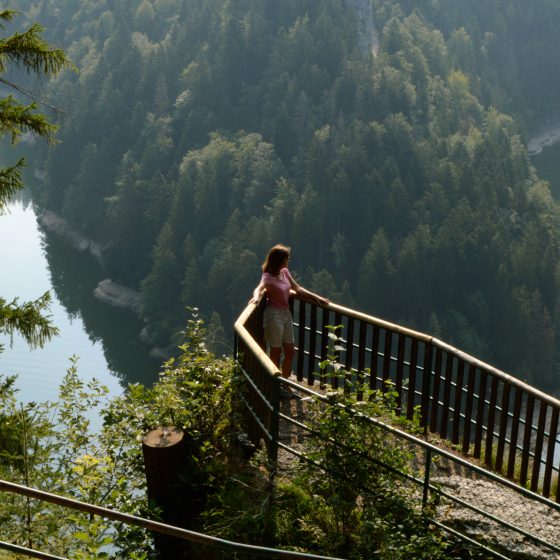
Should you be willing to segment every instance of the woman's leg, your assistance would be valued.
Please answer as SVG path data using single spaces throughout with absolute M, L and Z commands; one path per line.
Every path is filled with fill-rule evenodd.
M 291 374 L 292 362 L 295 351 L 293 343 L 283 343 L 284 355 L 284 359 L 282 365 L 282 376 L 285 378 L 289 378 Z M 272 351 L 271 356 L 272 358 Z
M 270 350 L 270 358 L 273 363 L 279 368 L 282 349 L 281 345 L 277 347 L 271 347 Z
M 264 312 L 263 323 L 265 340 L 269 349 L 270 360 L 279 368 L 282 351 L 282 344 L 283 322 L 282 318 L 279 314 L 279 311 L 269 307 L 267 307 Z

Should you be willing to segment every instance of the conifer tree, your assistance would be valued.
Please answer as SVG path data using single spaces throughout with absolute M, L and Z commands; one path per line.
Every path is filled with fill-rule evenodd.
M 33 94 L 4 77 L 7 71 L 14 68 L 45 75 L 55 74 L 70 64 L 64 52 L 49 45 L 42 38 L 42 27 L 38 24 L 33 25 L 23 32 L 5 36 L 3 34 L 6 24 L 12 21 L 17 14 L 14 10 L 5 9 L 0 11 L 0 83 L 31 100 L 27 105 L 11 95 L 0 99 L 0 136 L 8 136 L 12 144 L 16 144 L 24 133 L 30 132 L 51 142 L 56 128 L 43 114 L 36 112 L 37 104 Z M 57 330 L 44 313 L 50 302 L 50 295 L 46 293 L 34 302 L 19 303 L 17 299 L 10 302 L 0 296 L 0 333 L 12 335 L 17 331 L 32 346 L 42 346 L 48 339 L 56 334 Z M 25 162 L 21 157 L 16 163 L 0 169 L 0 215 L 5 208 L 10 198 L 23 187 L 21 172 Z

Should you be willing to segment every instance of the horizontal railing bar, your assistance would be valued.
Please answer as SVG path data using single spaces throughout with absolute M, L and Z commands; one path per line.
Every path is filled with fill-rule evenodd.
M 455 456 L 431 444 L 418 439 L 385 424 L 387 431 L 401 435 L 404 439 L 408 439 L 432 451 L 432 453 L 437 454 L 449 459 L 452 458 L 457 463 L 468 468 L 477 473 L 487 477 L 494 481 L 518 492 L 526 496 L 536 500 L 553 508 L 560 512 L 560 504 L 553 502 L 514 483 L 492 472 L 477 466 L 464 459 Z M 376 419 L 365 417 L 370 422 L 377 425 L 384 424 Z
M 504 556 L 498 552 L 481 543 L 470 537 L 444 524 L 433 519 L 430 519 L 430 522 L 441 529 L 448 532 L 452 534 L 456 537 L 479 547 L 486 552 L 491 554 L 500 560 L 511 560 L 511 558 Z
M 524 459 L 545 466 L 548 473 L 557 473 L 560 469 L 550 462 L 550 457 L 524 448 L 518 437 L 514 439 L 503 432 L 506 427 L 522 430 L 532 437 L 538 432 L 540 440 L 546 438 L 548 451 L 559 442 L 559 435 L 551 439 L 555 426 L 536 426 L 534 416 L 521 415 L 504 402 L 496 403 L 496 395 L 488 393 L 481 384 L 477 394 L 475 379 L 492 379 L 492 391 L 505 391 L 504 387 L 516 389 L 523 400 L 535 401 L 535 411 L 547 406 L 560 411 L 560 401 L 489 365 L 437 339 L 331 303 L 327 310 L 343 318 L 335 322 L 349 325 L 349 334 L 345 344 L 347 353 L 356 353 L 354 359 L 346 361 L 347 378 L 356 381 L 357 374 L 364 374 L 359 381 L 377 388 L 397 365 L 406 369 L 413 367 L 417 375 L 424 376 L 422 386 L 409 387 L 408 399 L 417 402 L 428 385 L 445 383 L 446 390 L 455 391 L 455 401 L 444 404 L 448 397 L 440 398 L 440 393 L 429 395 L 430 406 L 447 412 L 468 431 L 472 427 L 508 448 L 515 455 L 523 454 Z M 463 458 L 373 418 L 369 418 L 358 411 L 354 413 L 412 446 L 416 446 L 415 455 L 422 449 L 467 470 L 466 475 L 485 479 L 558 512 L 560 508 L 559 504 L 491 471 L 473 464 Z M 559 553 L 560 548 L 495 515 L 429 485 L 432 491 L 474 512 L 535 543 L 535 547 L 546 547 Z M 312 343 L 308 347 L 303 342 L 306 338 L 312 342 L 319 337 L 324 345 L 325 333 L 315 328 L 313 319 L 309 324 L 308 306 L 298 314 L 302 321 L 294 324 L 299 328 L 301 341 L 300 358 L 311 366 L 321 358 Z M 281 380 L 304 394 L 335 406 L 344 406 L 313 390 L 315 383 L 307 387 Z M 396 338 L 400 336 L 399 353 L 402 349 L 404 335 L 406 344 L 412 343 L 412 353 L 420 341 L 419 356 L 417 363 L 411 356 L 397 354 L 393 350 Z M 321 437 L 312 428 L 284 414 L 280 414 L 281 421 L 315 436 Z M 435 524 L 482 548 L 498 558 L 506 557 L 433 520 Z M 354 320 L 360 321 L 360 343 L 365 341 L 362 333 L 371 332 L 373 337 L 371 347 L 357 342 L 352 333 L 357 326 Z M 445 375 L 430 359 L 435 350 L 446 363 Z M 301 458 L 305 456 L 285 443 L 278 441 L 278 447 Z M 499 425 L 489 418 L 485 424 L 485 416 L 491 404 L 493 413 L 500 415 Z M 457 375 L 470 366 L 469 383 L 463 383 Z M 427 482 L 413 477 L 406 477 L 419 487 Z M 475 400 L 477 409 L 476 417 L 469 412 Z M 458 405 L 459 398 L 462 402 L 467 395 L 466 409 Z M 383 366 L 383 372 L 378 367 L 380 359 Z M 384 351 L 381 336 L 386 340 Z M 376 338 L 381 330 L 379 345 Z M 328 319 L 323 313 L 323 324 Z M 366 363 L 371 362 L 371 367 L 365 368 Z
M 473 417 L 468 421 L 472 426 L 477 426 L 477 420 Z M 468 388 L 464 386 L 460 390 L 462 394 L 469 395 Z M 520 416 L 518 423 L 523 426 L 527 424 L 526 420 Z M 531 422 L 531 431 L 534 432 L 538 431 L 538 426 Z M 508 409 L 506 412 L 508 418 L 514 418 L 513 412 Z M 359 371 L 355 368 L 351 368 L 350 373 L 358 375 Z M 383 384 L 383 377 L 375 376 L 376 381 Z M 497 405 L 494 407 L 500 413 L 504 411 L 501 406 Z M 456 381 L 450 381 L 450 387 L 457 388 Z M 414 396 L 421 396 L 422 392 L 416 389 L 414 392 Z M 549 437 L 550 433 L 546 429 L 543 433 L 545 439 Z M 397 362 L 397 357 L 391 355 L 389 358 L 392 362 Z M 560 473 L 560 467 L 552 466 L 552 470 Z M 516 450 L 521 451 L 524 449 L 517 443 L 515 446 Z M 378 352 L 377 357 L 384 358 L 384 352 Z M 560 435 L 556 435 L 555 443 L 560 443 Z M 423 372 L 423 367 L 417 364 L 416 369 Z M 446 408 L 453 414 L 454 408 L 450 406 Z M 406 367 L 411 365 L 406 360 L 402 362 Z M 465 419 L 466 415 L 460 411 L 460 418 Z M 473 392 L 473 398 L 479 399 L 481 397 Z M 546 464 L 546 460 L 541 457 L 540 464 Z M 438 404 L 443 408 L 443 401 L 437 400 Z M 445 376 L 439 376 L 440 381 L 445 381 Z M 485 398 L 484 404 L 489 405 L 490 401 Z M 512 442 L 507 437 L 504 441 L 509 444 Z M 434 379 L 437 377 L 432 370 L 431 375 Z M 534 458 L 534 454 L 529 450 L 529 456 Z M 366 379 L 371 375 L 364 372 Z M 494 436 L 499 437 L 499 433 L 493 432 Z M 487 432 L 487 427 L 483 425 L 483 429 Z M 355 343 L 354 348 L 360 348 Z M 305 355 L 309 356 L 309 353 L 304 351 Z M 371 349 L 367 348 L 365 349 L 371 352 Z M 320 357 L 316 355 L 316 360 Z M 368 370 L 371 368 L 365 368 Z
M 308 431 L 312 431 L 313 430 L 306 425 L 291 417 L 284 414 L 285 413 L 280 413 L 279 415 L 281 419 L 294 426 Z
M 429 522 L 446 530 L 454 534 L 458 538 L 486 551 L 493 553 L 498 558 L 506 560 L 510 560 L 477 541 L 465 535 L 447 527 L 430 517 L 428 517 Z M 279 442 L 279 446 L 290 453 L 324 471 L 325 467 L 298 451 L 291 447 Z M 395 470 L 395 473 L 405 479 L 422 486 L 424 483 L 423 481 L 405 473 Z M 386 465 L 381 465 L 386 467 Z
M 325 308 L 331 311 L 380 327 L 398 334 L 402 334 L 426 343 L 430 343 L 444 351 L 462 360 L 469 365 L 473 365 L 497 377 L 535 397 L 560 410 L 560 400 L 540 391 L 535 388 L 508 374 L 470 355 L 463 351 L 427 334 L 404 327 L 330 302 Z
M 537 536 L 527 532 L 527 531 L 475 506 L 464 500 L 442 490 L 433 484 L 428 484 L 431 491 L 451 500 L 460 505 L 494 522 L 527 538 L 554 551 L 560 551 L 560 548 L 555 545 L 544 540 Z M 424 480 L 420 479 L 381 462 L 372 458 L 367 458 L 372 462 L 385 469 L 403 478 L 420 486 L 424 486 Z M 304 454 L 285 444 L 279 442 L 280 447 L 302 459 L 324 470 L 327 469 L 325 467 L 310 458 Z M 310 427 L 301 425 L 310 432 L 316 433 Z
M 431 491 L 451 500 L 460 505 L 502 526 L 554 551 L 560 551 L 560 548 L 553 544 L 527 532 L 523 529 L 504 520 L 465 501 L 442 490 L 436 486 L 430 484 L 429 487 Z M 390 472 L 399 476 L 404 479 L 421 486 L 425 484 L 423 480 L 406 473 L 372 458 L 367 459 Z M 322 470 L 326 470 L 326 467 L 290 446 L 279 441 L 279 447 L 290 453 Z M 315 430 L 288 417 L 281 415 L 293 424 L 303 428 L 310 432 L 318 435 Z M 473 543 L 483 547 L 485 546 L 473 539 Z
M 266 436 L 269 441 L 273 441 L 273 437 L 266 426 L 264 426 L 259 417 L 245 399 L 242 399 L 244 404 L 246 408 L 257 423 Z
M 530 426 L 532 432 L 538 431 L 538 426 L 531 423 Z M 471 418 L 469 422 L 471 425 L 478 426 L 477 422 L 475 418 Z M 511 439 L 505 436 L 503 441 L 509 445 L 513 444 L 512 443 Z M 536 457 L 535 453 L 529 449 L 527 452 L 528 456 L 533 458 Z M 542 433 L 545 438 L 549 438 L 551 433 L 545 430 Z M 488 426 L 482 423 L 482 428 L 483 432 L 488 433 Z M 519 451 L 523 451 L 523 447 L 516 443 L 514 448 Z M 524 426 L 527 424 L 526 420 L 519 418 L 519 424 Z M 461 419 L 466 419 L 466 415 L 462 412 L 458 412 Z M 492 431 L 492 435 L 499 439 L 499 432 Z M 455 412 L 455 408 L 451 406 L 448 407 L 449 412 L 453 413 Z M 514 417 L 513 413 L 508 411 L 506 413 L 509 418 L 513 418 Z M 495 409 L 501 413 L 503 410 L 501 407 L 496 405 Z M 552 470 L 556 471 L 560 471 L 560 467 L 552 466 Z M 556 436 L 555 443 L 560 443 L 560 436 Z M 541 457 L 540 462 L 542 464 L 546 464 L 546 460 Z M 443 401 L 437 400 L 438 404 L 443 408 Z M 490 404 L 488 400 L 484 400 L 485 404 Z M 415 394 L 422 394 L 415 390 Z M 478 398 L 477 394 L 473 395 Z
M 18 554 L 22 554 L 33 558 L 37 558 L 41 560 L 68 560 L 68 559 L 31 549 L 9 543 L 0 540 L 0 549 L 8 550 L 14 552 Z
M 440 340 L 433 338 L 432 341 L 433 345 L 455 356 L 469 364 L 479 368 L 490 374 L 511 385 L 516 387 L 533 396 L 538 400 L 550 405 L 554 408 L 560 409 L 560 400 L 540 391 L 537 389 L 508 374 L 458 349 Z
M 515 525 L 510 523 L 491 513 L 481 509 L 460 498 L 448 493 L 437 486 L 430 484 L 429 487 L 431 491 L 451 500 L 460 505 L 501 525 L 554 551 L 560 552 L 559 547 L 534 535 Z M 370 461 L 420 486 L 425 485 L 423 480 L 408 474 L 393 467 L 390 467 L 379 461 L 372 458 L 365 457 Z M 308 457 L 304 454 L 285 444 L 279 442 L 280 446 L 287 451 L 325 470 L 325 467 Z M 282 418 L 288 422 L 309 432 L 320 437 L 320 434 L 310 427 L 283 414 Z M 483 471 L 482 476 L 487 476 L 489 471 Z M 380 424 L 379 428 L 384 429 Z
M 373 462 L 379 466 L 399 476 L 404 479 L 422 486 L 424 484 L 423 481 L 411 475 L 401 471 L 384 463 L 370 459 Z M 301 452 L 279 441 L 279 446 L 288 452 L 326 472 L 328 472 L 326 468 L 322 465 Z M 370 492 L 371 490 L 364 489 Z
M 261 364 L 270 375 L 277 377 L 281 375 L 279 368 L 273 363 L 269 357 L 252 337 L 244 325 L 242 319 L 247 309 L 245 311 L 235 323 L 234 328 L 237 333 L 241 338 L 253 355 L 258 359 Z M 254 307 L 254 304 L 250 304 L 248 307 Z
M 445 376 L 441 375 L 437 376 L 433 370 L 430 374 L 435 380 L 438 377 L 440 381 L 445 381 Z M 468 387 L 462 386 L 460 390 L 462 394 L 469 395 Z M 371 377 L 371 373 L 365 373 L 371 369 L 367 368 L 362 372 L 365 379 Z M 525 426 L 527 422 L 521 416 L 518 420 L 519 425 Z M 353 367 L 348 371 L 354 375 L 360 373 L 358 369 Z M 514 418 L 513 412 L 508 409 L 506 412 L 508 418 Z M 531 423 L 531 430 L 534 432 L 538 430 L 538 425 Z M 501 406 L 495 404 L 495 410 L 501 413 L 503 410 Z M 389 358 L 393 363 L 398 361 L 396 356 L 391 355 Z M 379 376 L 375 376 L 376 381 L 382 384 L 384 380 Z M 382 351 L 377 353 L 378 358 L 383 359 L 385 355 Z M 449 385 L 453 388 L 457 387 L 456 381 L 450 381 Z M 422 396 L 421 391 L 416 389 L 413 394 L 416 396 Z M 478 425 L 474 417 L 468 422 L 472 425 Z M 402 365 L 410 367 L 410 362 L 404 360 Z M 424 368 L 420 365 L 416 365 L 416 369 L 422 372 Z M 448 412 L 454 412 L 453 406 L 447 406 Z M 490 406 L 490 401 L 485 397 L 484 404 Z M 555 442 L 560 443 L 560 434 L 556 436 Z M 543 433 L 544 437 L 549 437 L 549 433 L 545 430 Z M 479 399 L 480 395 L 473 393 L 473 398 Z M 438 399 L 438 404 L 443 408 L 443 401 Z M 516 445 L 516 450 L 522 450 L 522 446 Z M 465 414 L 461 412 L 460 417 L 464 419 L 466 418 Z M 499 433 L 493 432 L 493 435 L 499 437 Z M 512 443 L 506 437 L 505 443 Z M 553 470 L 559 470 L 559 468 L 552 466 Z M 359 349 L 359 345 L 354 344 L 355 348 Z M 372 350 L 366 347 L 366 350 L 371 352 Z M 309 356 L 308 352 L 304 351 L 305 355 Z M 315 358 L 318 359 L 321 357 L 316 355 Z M 541 460 L 541 463 L 545 463 L 545 460 Z M 484 425 L 484 429 L 488 428 Z
M 358 311 L 335 304 L 332 302 L 324 306 L 327 310 L 356 319 L 383 328 L 387 330 L 426 342 L 431 342 L 432 337 L 423 333 L 368 315 Z
M 434 371 L 431 371 L 430 375 L 435 379 L 439 377 L 440 382 L 445 380 L 445 376 L 441 375 L 437 376 Z M 460 390 L 463 394 L 469 395 L 468 387 L 462 386 Z M 370 377 L 372 373 L 365 373 L 371 369 L 366 367 L 363 372 L 366 378 Z M 358 368 L 350 368 L 350 372 L 357 375 L 359 372 Z M 423 373 L 424 369 L 422 365 L 418 364 L 415 368 Z M 376 354 L 379 358 L 384 359 L 385 354 L 381 351 Z M 452 380 L 449 384 L 452 388 L 457 388 L 457 383 Z M 526 420 L 521 417 L 518 420 L 521 425 L 526 425 Z M 398 358 L 392 355 L 388 358 L 393 362 L 397 362 Z M 506 412 L 509 418 L 513 418 L 513 413 L 508 409 Z M 538 430 L 538 426 L 534 424 L 530 424 L 533 431 Z M 403 364 L 405 366 L 410 367 L 410 362 L 404 359 Z M 495 409 L 500 412 L 504 409 L 500 406 L 496 404 Z M 379 376 L 375 376 L 376 381 L 383 382 L 383 378 Z M 420 397 L 422 393 L 418 390 L 414 390 L 414 394 Z M 474 399 L 478 399 L 481 397 L 477 393 L 473 393 Z M 484 400 L 484 404 L 489 405 L 490 403 L 489 399 L 485 398 Z M 560 444 L 560 435 L 557 435 L 556 441 Z M 437 400 L 438 404 L 443 406 L 443 401 Z M 447 407 L 450 412 L 454 411 L 453 407 Z M 543 436 L 548 437 L 549 433 L 545 431 Z M 366 351 L 372 352 L 370 348 L 366 346 Z M 354 344 L 354 347 L 359 349 L 359 345 Z M 471 419 L 471 423 L 476 423 L 476 420 Z M 309 353 L 304 351 L 307 356 Z M 316 356 L 314 357 L 318 358 L 321 356 Z M 465 417 L 463 413 L 461 417 Z
M 280 558 L 295 560 L 309 559 L 316 560 L 344 560 L 339 558 L 269 548 L 235 542 L 170 525 L 99 506 L 9 482 L 4 480 L 0 480 L 0 490 L 25 496 L 80 511 L 132 525 L 163 534 L 203 545 L 216 546 L 251 553 L 261 557 Z
M 355 410 L 356 415 L 361 417 L 366 421 L 380 427 L 386 431 L 411 442 L 438 455 L 451 460 L 471 470 L 520 493 L 530 498 L 538 501 L 560 512 L 560 504 L 552 501 L 542 496 L 524 488 L 509 480 L 459 457 L 403 431 L 402 431 L 379 420 L 365 415 Z M 327 397 L 316 392 L 307 387 L 293 383 L 302 392 L 315 397 L 328 404 L 332 404 Z M 339 403 L 335 403 L 334 406 L 344 406 Z M 288 380 L 281 380 L 284 382 Z
M 242 371 L 243 375 L 256 393 L 258 394 L 261 399 L 263 403 L 269 410 L 269 411 L 273 411 L 273 407 L 264 394 L 260 390 L 242 366 L 240 366 L 240 370 Z
M 430 375 L 435 379 L 439 377 L 440 382 L 445 380 L 445 376 L 441 375 L 437 376 L 434 371 L 431 371 Z M 371 373 L 366 373 L 371 369 L 366 367 L 362 373 L 363 373 L 366 379 L 371 377 Z M 468 387 L 462 386 L 460 390 L 462 394 L 469 395 Z M 360 371 L 356 368 L 352 367 L 349 371 L 353 374 L 357 375 Z M 451 388 L 457 388 L 457 383 L 452 380 L 449 384 Z M 419 363 L 415 368 L 423 373 L 424 368 Z M 385 355 L 382 351 L 377 353 L 378 358 L 384 359 Z M 398 358 L 392 355 L 388 359 L 393 362 L 397 362 Z M 526 420 L 520 417 L 518 421 L 522 425 L 526 425 Z M 410 362 L 404 359 L 403 365 L 410 368 Z M 376 381 L 383 383 L 383 378 L 379 376 L 375 376 Z M 538 430 L 538 426 L 534 424 L 530 424 L 533 431 Z M 422 395 L 421 391 L 415 390 L 413 395 L 418 396 Z M 496 404 L 495 409 L 500 412 L 504 409 L 500 406 Z M 513 418 L 513 414 L 508 408 L 507 414 L 509 418 Z M 480 398 L 479 394 L 473 393 L 473 396 L 476 400 Z M 486 397 L 483 402 L 489 406 L 490 402 Z M 476 421 L 473 417 L 470 421 L 471 424 L 476 424 Z M 557 435 L 556 441 L 560 444 L 560 435 Z M 448 409 L 451 412 L 455 411 L 453 407 L 449 406 Z M 443 406 L 443 402 L 438 399 L 438 405 Z M 549 433 L 545 431 L 543 436 L 548 437 Z M 359 349 L 359 345 L 355 344 L 354 347 Z M 305 356 L 310 354 L 304 350 Z M 365 349 L 371 353 L 371 349 L 367 348 Z M 462 413 L 461 413 L 461 418 L 466 416 Z M 315 358 L 319 358 L 321 356 L 315 356 Z
M 429 486 L 431 491 L 451 500 L 471 510 L 472 511 L 493 521 L 504 527 L 522 535 L 525 537 L 530 539 L 537 543 L 555 551 L 560 553 L 560 547 L 548 542 L 533 534 L 529 533 L 523 529 L 506 521 L 467 502 L 440 489 L 436 486 L 430 484 Z
M 469 423 L 473 426 L 478 426 L 476 418 L 472 417 L 471 416 Z M 527 423 L 525 419 L 519 417 L 518 423 L 524 427 Z M 532 423 L 530 423 L 531 431 L 534 432 L 538 431 L 538 426 Z M 547 464 L 546 458 L 544 458 L 544 452 L 539 461 L 541 465 Z M 528 449 L 527 453 L 530 458 L 535 458 L 536 456 L 534 452 Z M 523 447 L 516 442 L 515 447 L 516 451 L 523 451 Z M 551 469 L 555 472 L 560 472 L 560 468 L 552 464 Z M 459 417 L 464 420 L 466 419 L 465 413 L 459 411 Z M 447 408 L 450 413 L 454 413 L 455 411 L 454 407 L 448 406 Z M 419 390 L 415 390 L 413 394 L 416 396 L 421 396 L 422 394 Z M 468 394 L 468 390 L 463 386 L 460 391 L 465 394 Z M 495 409 L 501 413 L 503 410 L 501 406 L 496 405 Z M 506 413 L 509 418 L 513 418 L 513 413 L 508 410 Z M 503 440 L 509 445 L 513 442 L 507 437 Z M 376 376 L 375 379 L 382 384 L 383 381 L 382 377 Z M 549 432 L 545 430 L 543 434 L 546 439 L 550 436 Z M 493 431 L 492 435 L 499 439 L 499 432 Z M 487 425 L 483 425 L 483 432 L 488 433 Z M 560 436 L 556 436 L 555 441 L 556 443 L 560 443 Z M 443 401 L 437 400 L 438 404 L 443 408 Z M 489 405 L 490 401 L 484 398 L 484 403 Z M 456 387 L 456 383 L 454 382 L 449 383 L 452 387 Z M 351 369 L 352 373 L 359 373 L 353 368 Z M 479 399 L 479 395 L 474 394 L 475 399 Z M 441 375 L 439 379 L 444 379 Z M 298 384 L 296 387 L 300 387 Z

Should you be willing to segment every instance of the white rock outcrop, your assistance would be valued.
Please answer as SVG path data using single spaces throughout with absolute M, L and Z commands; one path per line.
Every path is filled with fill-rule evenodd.
M 529 141 L 527 145 L 527 151 L 530 156 L 536 155 L 542 152 L 546 148 L 554 145 L 560 142 L 560 117 L 551 119 L 544 125 L 540 129 Z
M 141 294 L 137 291 L 125 286 L 116 283 L 109 279 L 105 279 L 100 282 L 93 292 L 95 297 L 100 300 L 111 305 L 132 311 L 138 315 L 142 316 L 143 307 Z

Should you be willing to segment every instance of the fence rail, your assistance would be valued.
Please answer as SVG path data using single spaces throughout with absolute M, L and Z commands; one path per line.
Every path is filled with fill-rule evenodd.
M 421 423 L 426 430 L 461 447 L 462 452 L 482 461 L 489 468 L 560 503 L 560 486 L 557 482 L 560 469 L 560 401 L 501 371 L 433 337 L 333 304 L 325 308 L 294 298 L 293 307 L 298 352 L 295 366 L 297 379 L 312 385 L 316 382 L 320 362 L 326 358 L 328 343 L 327 325 L 342 325 L 341 334 L 347 349 L 339 359 L 350 375 L 359 397 L 365 388 L 385 390 L 390 380 L 398 394 L 398 405 L 402 414 L 412 419 L 415 407 L 420 406 Z M 337 386 L 336 378 L 332 383 Z
M 0 492 L 6 492 L 20 495 L 58 505 L 68 509 L 79 511 L 109 519 L 200 545 L 205 545 L 212 549 L 216 557 L 222 551 L 233 551 L 239 555 L 247 554 L 251 558 L 270 558 L 292 560 L 343 560 L 330 557 L 239 543 L 219 538 L 125 513 L 88 503 L 9 482 L 4 480 L 0 480 Z M 66 560 L 63 558 L 56 556 L 8 543 L 0 542 L 0 549 L 5 549 L 32 557 L 57 560 Z
M 516 532 L 519 539 L 531 540 L 534 547 L 543 547 L 554 559 L 560 556 L 560 543 L 555 538 L 539 537 L 538 530 L 524 529 L 524 519 L 540 507 L 545 507 L 544 519 L 560 511 L 560 485 L 558 479 L 560 458 L 559 423 L 560 401 L 433 337 L 333 304 L 323 307 L 295 297 L 292 301 L 296 342 L 295 373 L 300 384 L 307 384 L 310 392 L 315 385 L 340 389 L 338 377 L 322 377 L 319 364 L 329 356 L 329 326 L 339 326 L 345 349 L 335 357 L 348 373 L 343 385 L 350 385 L 360 399 L 369 390 L 386 390 L 389 380 L 397 392 L 398 412 L 410 419 L 419 407 L 421 424 L 428 439 L 433 434 L 460 449 L 464 457 L 472 457 L 487 468 L 481 468 L 416 438 L 413 443 L 426 453 L 424 493 L 440 493 L 442 500 L 484 516 L 504 530 Z M 278 370 L 267 357 L 264 351 L 262 324 L 263 307 L 249 304 L 235 324 L 235 352 L 241 370 L 248 382 L 245 399 L 250 436 L 255 444 L 264 439 L 272 458 L 276 458 L 279 447 L 295 454 L 301 453 L 278 441 L 279 421 L 296 422 L 279 411 L 280 383 L 291 383 L 280 378 Z M 519 519 L 512 522 L 495 515 L 488 506 L 478 513 L 478 506 L 444 489 L 446 483 L 433 485 L 431 457 L 441 456 L 463 474 L 457 476 L 460 481 L 476 476 L 493 485 L 518 495 L 521 504 Z M 495 557 L 506 558 L 493 549 Z

